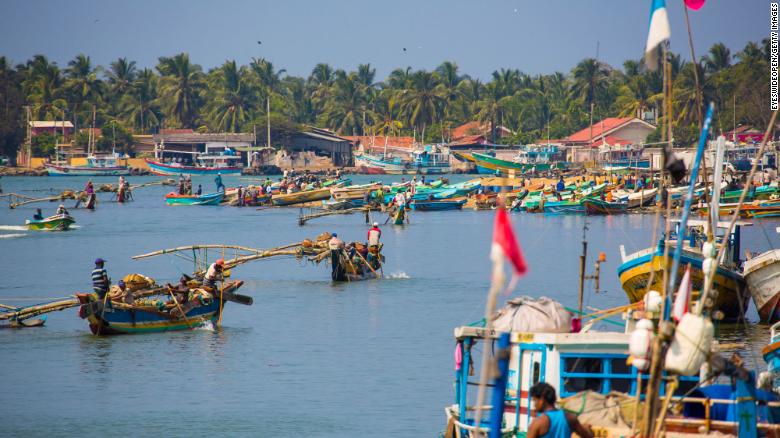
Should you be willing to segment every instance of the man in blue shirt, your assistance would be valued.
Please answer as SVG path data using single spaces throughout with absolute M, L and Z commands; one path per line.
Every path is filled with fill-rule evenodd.
M 557 192 L 561 192 L 565 190 L 565 184 L 563 176 L 561 175 L 556 187 Z
M 95 261 L 95 267 L 92 272 L 92 276 L 93 292 L 102 300 L 105 296 L 109 288 L 110 281 L 104 268 L 105 261 L 98 257 Z
M 225 190 L 225 187 L 222 181 L 221 173 L 218 173 L 214 180 L 217 187 L 217 190 L 219 193 L 220 189 L 223 191 Z
M 547 383 L 541 382 L 531 386 L 529 393 L 533 405 L 533 409 L 537 412 L 537 416 L 530 425 L 527 435 L 528 438 L 537 438 L 541 437 L 550 438 L 571 438 L 572 432 L 576 432 L 580 438 L 592 438 L 594 435 L 589 427 L 583 426 L 574 414 L 565 412 L 561 409 L 556 409 L 556 393 L 554 388 Z

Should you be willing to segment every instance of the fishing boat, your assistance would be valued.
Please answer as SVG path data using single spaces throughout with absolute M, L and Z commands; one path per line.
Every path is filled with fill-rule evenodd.
M 658 192 L 658 188 L 654 187 L 655 188 L 646 189 L 635 192 L 634 191 L 618 190 L 614 191 L 613 194 L 619 201 L 626 201 L 628 204 L 628 209 L 633 209 L 651 205 L 654 201 Z
M 173 192 L 171 192 L 165 196 L 167 205 L 175 206 L 178 205 L 207 205 L 211 206 L 220 204 L 224 196 L 224 192 L 220 192 L 208 194 L 196 195 L 183 195 Z
M 715 309 L 722 311 L 727 319 L 735 320 L 746 312 L 749 301 L 749 296 L 745 280 L 738 270 L 740 265 L 740 240 L 741 227 L 751 225 L 750 223 L 738 221 L 731 235 L 725 240 L 722 235 L 728 228 L 729 222 L 718 222 L 716 236 L 718 242 L 727 244 L 726 256 L 715 274 L 713 288 L 718 291 L 715 301 Z M 664 238 L 662 237 L 656 246 L 626 255 L 624 246 L 620 247 L 622 262 L 617 269 L 621 284 L 631 303 L 641 301 L 648 290 L 664 290 L 663 285 L 664 270 L 669 270 L 672 261 L 670 256 L 664 264 Z M 690 266 L 693 291 L 702 291 L 704 275 L 702 269 L 703 256 L 702 247 L 709 222 L 704 220 L 689 220 L 685 231 L 680 230 L 680 220 L 675 220 L 670 239 L 669 254 L 673 253 L 679 233 L 684 232 L 684 245 L 682 249 L 681 266 Z M 684 269 L 679 269 L 676 285 L 681 281 Z M 653 282 L 648 284 L 652 276 Z
M 496 173 L 507 174 L 511 172 L 518 173 L 523 173 L 530 170 L 544 171 L 560 167 L 557 163 L 521 163 L 514 161 L 503 160 L 490 155 L 473 152 L 472 155 L 478 168 L 485 169 L 489 172 L 479 172 L 482 173 Z
M 43 230 L 50 231 L 66 231 L 76 222 L 69 214 L 58 214 L 39 220 L 34 219 L 26 221 L 26 225 L 29 230 L 35 230 L 39 231 Z
M 780 249 L 773 249 L 751 258 L 745 261 L 743 267 L 743 275 L 747 283 L 748 289 L 762 321 L 773 323 L 780 320 Z
M 460 199 L 432 200 L 415 200 L 410 203 L 411 209 L 417 211 L 432 211 L 455 210 L 460 210 L 466 202 L 465 197 Z
M 210 322 L 217 322 L 227 302 L 234 302 L 246 305 L 252 305 L 252 298 L 234 293 L 243 285 L 243 281 L 230 281 L 215 290 L 207 290 L 198 284 L 192 284 L 187 299 L 180 302 L 172 287 L 160 287 L 132 292 L 135 298 L 133 303 L 99 300 L 95 294 L 76 294 L 80 304 L 79 316 L 88 321 L 91 332 L 96 335 L 132 334 L 193 329 Z
M 445 174 L 450 172 L 451 168 L 449 162 L 449 154 L 439 152 L 436 147 L 426 146 L 425 149 L 412 152 L 412 158 L 409 160 L 405 160 L 400 157 L 394 157 L 387 155 L 380 155 L 360 154 L 355 156 L 355 166 L 368 169 L 375 169 L 374 173 L 395 174 L 417 174 L 424 175 Z
M 367 169 L 376 174 L 403 174 L 414 173 L 413 167 L 411 162 L 402 160 L 400 157 L 378 156 L 363 153 L 355 156 L 355 166 Z
M 50 176 L 123 176 L 130 175 L 130 167 L 118 164 L 119 155 L 115 154 L 111 155 L 89 155 L 87 158 L 87 164 L 83 166 L 59 165 L 48 163 L 44 165 Z
M 351 257 L 347 250 L 343 249 L 330 249 L 331 277 L 334 282 L 347 282 L 358 281 L 381 278 L 381 270 L 384 257 L 381 253 L 382 246 L 364 248 L 363 244 L 358 242 L 354 242 L 350 244 L 354 249 L 354 255 Z M 362 253 L 366 254 L 364 257 Z
M 321 201 L 329 199 L 331 196 L 331 188 L 319 188 L 321 189 L 316 189 L 297 192 L 286 194 L 276 194 L 272 196 L 271 201 L 274 206 L 286 206 L 309 202 L 316 201 Z
M 616 201 L 612 202 L 596 198 L 586 198 L 581 201 L 587 215 L 609 215 L 625 213 L 628 209 L 628 201 Z
M 239 175 L 241 172 L 241 167 L 228 163 L 213 163 L 217 165 L 205 166 L 207 165 L 195 166 L 185 165 L 177 163 L 165 163 L 156 161 L 149 159 L 144 159 L 152 174 L 164 176 L 177 175 Z M 240 157 L 230 157 L 239 159 L 240 161 Z
M 582 200 L 565 200 L 561 201 L 546 201 L 541 204 L 544 214 L 585 214 L 585 209 Z

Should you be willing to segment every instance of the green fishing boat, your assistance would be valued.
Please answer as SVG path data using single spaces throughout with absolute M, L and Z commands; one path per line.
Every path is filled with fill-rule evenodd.
M 38 220 L 34 219 L 25 221 L 29 230 L 44 231 L 67 231 L 75 221 L 69 214 L 59 214 Z

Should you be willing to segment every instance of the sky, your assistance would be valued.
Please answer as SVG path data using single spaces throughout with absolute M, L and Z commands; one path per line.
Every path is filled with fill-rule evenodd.
M 391 1 L 353 0 L 231 0 L 213 1 L 191 0 L 70 0 L 66 1 L 0 0 L 0 54 L 19 64 L 40 53 L 63 67 L 80 52 L 90 56 L 94 64 L 106 66 L 120 56 L 136 61 L 139 67 L 154 67 L 158 58 L 188 51 L 191 60 L 207 70 L 231 59 L 246 65 L 254 57 L 264 57 L 292 75 L 307 77 L 316 64 L 322 61 L 340 69 L 353 70 L 361 63 L 371 63 L 381 81 L 395 68 L 433 69 L 445 60 L 456 62 L 461 72 L 484 79 L 499 68 L 516 68 L 528 74 L 567 72 L 582 59 L 596 56 L 604 62 L 619 68 L 626 59 L 638 59 L 643 55 L 651 0 L 395 0 Z M 769 36 L 769 2 L 762 0 L 709 0 L 700 11 L 689 11 L 697 58 L 714 43 L 723 42 L 736 54 L 748 41 L 758 41 Z M 671 49 L 690 59 L 682 0 L 667 0 L 672 32 Z

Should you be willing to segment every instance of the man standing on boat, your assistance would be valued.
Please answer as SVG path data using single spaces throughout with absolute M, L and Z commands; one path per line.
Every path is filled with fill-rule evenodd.
M 553 438 L 568 438 L 572 436 L 572 432 L 576 432 L 580 438 L 592 438 L 594 435 L 589 427 L 583 426 L 574 414 L 568 413 L 561 409 L 556 409 L 555 405 L 556 401 L 556 396 L 555 389 L 547 383 L 541 382 L 531 386 L 529 393 L 534 409 L 538 414 L 531 424 L 528 430 L 527 437 L 530 438 L 546 437 Z
M 216 177 L 214 181 L 215 181 L 217 192 L 226 190 L 222 180 L 221 173 L 222 172 L 218 172 Z
M 557 192 L 563 192 L 565 189 L 565 184 L 563 176 L 561 175 L 557 184 L 556 188 Z
M 372 228 L 370 228 L 367 234 L 368 244 L 369 247 L 373 246 L 375 247 L 379 245 L 381 236 L 381 231 L 377 222 L 374 222 Z
M 110 280 L 104 267 L 105 261 L 98 257 L 95 261 L 95 267 L 92 272 L 93 291 L 98 297 L 102 301 L 108 291 L 110 283 Z

